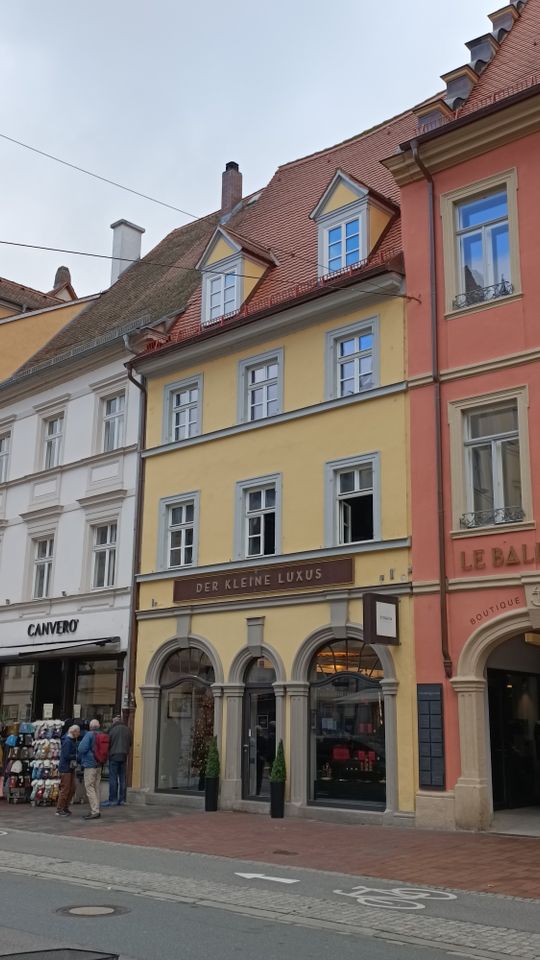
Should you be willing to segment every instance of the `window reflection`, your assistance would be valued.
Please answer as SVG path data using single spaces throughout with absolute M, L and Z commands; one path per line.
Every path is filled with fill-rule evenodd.
M 202 791 L 204 787 L 204 774 L 209 740 L 213 734 L 213 697 L 210 686 L 214 681 L 214 671 L 208 656 L 203 652 L 194 648 L 189 648 L 175 652 L 168 660 L 162 669 L 160 704 L 160 728 L 157 781 L 157 789 L 169 791 Z

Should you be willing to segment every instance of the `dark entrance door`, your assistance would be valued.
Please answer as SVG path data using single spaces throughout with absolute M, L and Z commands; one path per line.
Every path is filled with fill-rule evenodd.
M 35 685 L 34 708 L 34 715 L 37 720 L 43 718 L 44 703 L 53 704 L 53 716 L 56 720 L 64 715 L 64 700 L 65 686 L 64 661 L 57 659 L 43 659 L 37 663 L 37 676 Z
M 270 773 L 276 750 L 275 724 L 276 716 L 275 694 L 273 688 L 249 687 L 245 690 L 244 707 L 243 773 L 243 794 L 245 799 L 270 799 Z
M 540 803 L 540 675 L 488 669 L 488 682 L 493 798 L 494 809 L 514 808 L 534 805 Z

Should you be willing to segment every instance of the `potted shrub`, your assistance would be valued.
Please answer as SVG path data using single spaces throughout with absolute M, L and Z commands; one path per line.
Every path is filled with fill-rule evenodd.
M 214 735 L 210 740 L 207 753 L 205 771 L 205 811 L 217 812 L 218 806 L 219 781 L 220 767 L 220 762 L 217 744 L 217 739 Z
M 273 762 L 270 778 L 271 805 L 271 818 L 283 818 L 284 814 L 284 803 L 286 774 L 286 770 L 283 743 L 280 739 L 275 758 Z

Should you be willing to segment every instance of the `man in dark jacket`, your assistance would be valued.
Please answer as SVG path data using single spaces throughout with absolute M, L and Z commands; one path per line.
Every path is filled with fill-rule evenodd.
M 65 817 L 71 815 L 69 808 L 72 799 L 75 792 L 76 783 L 75 774 L 77 763 L 77 743 L 80 733 L 80 729 L 78 725 L 71 725 L 62 741 L 59 763 L 60 783 L 60 789 L 56 815 Z
M 126 804 L 126 774 L 127 758 L 132 745 L 132 733 L 130 729 L 120 716 L 115 716 L 108 732 L 109 736 L 109 799 L 102 806 L 122 805 Z

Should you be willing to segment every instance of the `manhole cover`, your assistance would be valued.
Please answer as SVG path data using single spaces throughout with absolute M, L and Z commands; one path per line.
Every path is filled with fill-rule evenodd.
M 128 908 L 116 905 L 76 905 L 59 909 L 55 912 L 62 915 L 81 917 L 98 917 L 124 914 L 130 911 Z

